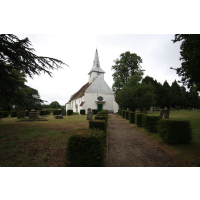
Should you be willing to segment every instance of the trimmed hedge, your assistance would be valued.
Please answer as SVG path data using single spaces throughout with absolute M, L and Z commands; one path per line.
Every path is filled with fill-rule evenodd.
M 125 116 L 127 121 L 128 119 L 129 121 L 129 111 L 126 111 Z
M 122 116 L 122 109 L 118 109 L 118 114 Z
M 17 117 L 17 115 L 16 111 L 11 111 L 10 117 Z
M 107 127 L 106 120 L 89 120 L 89 128 L 94 129 L 99 129 L 105 132 L 107 132 Z
M 96 115 L 98 111 L 97 109 L 92 109 L 93 115 Z
M 9 115 L 8 111 L 0 111 L 0 116 L 4 117 L 8 117 Z
M 71 167 L 105 167 L 106 165 L 105 161 L 106 141 L 106 133 L 102 131 L 94 129 L 77 129 L 70 134 L 68 138 L 66 156 L 66 166 Z
M 171 144 L 175 144 L 186 143 L 190 142 L 192 138 L 192 132 L 190 124 L 190 121 L 186 120 L 181 120 L 165 119 L 161 119 L 158 123 L 158 129 L 160 137 L 166 142 Z
M 67 110 L 67 114 L 68 116 L 73 115 L 73 110 Z
M 138 126 L 143 126 L 143 123 L 142 116 L 147 114 L 142 113 L 136 113 L 135 116 L 135 124 Z
M 122 110 L 122 116 L 124 119 L 126 115 L 126 111 L 124 110 Z
M 143 121 L 144 127 L 146 129 L 151 132 L 156 132 L 154 133 L 158 132 L 158 122 L 160 119 L 160 117 L 158 116 L 151 116 L 145 115 L 147 116 L 143 116 L 143 119 L 146 121 Z
M 81 111 L 80 109 L 80 114 L 83 115 L 85 115 L 85 110 L 83 108 Z
M 29 111 L 25 111 L 25 116 L 28 117 L 29 115 Z
M 46 115 L 46 111 L 44 110 L 40 110 L 39 113 L 40 116 Z
M 130 123 L 135 123 L 135 112 L 129 112 L 129 119 Z
M 105 120 L 106 124 L 106 128 L 108 125 L 108 116 L 104 115 L 103 117 L 103 113 L 102 115 L 95 116 L 95 120 Z
M 53 110 L 53 115 L 59 115 L 59 110 Z

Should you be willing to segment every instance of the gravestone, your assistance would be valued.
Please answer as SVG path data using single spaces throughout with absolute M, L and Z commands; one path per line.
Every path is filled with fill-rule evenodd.
M 156 107 L 155 108 L 154 106 L 153 111 L 156 111 Z
M 164 113 L 164 117 L 165 119 L 169 119 L 170 110 L 168 109 L 166 109 Z
M 159 117 L 162 119 L 165 111 L 162 109 L 160 111 Z
M 63 116 L 62 115 L 59 115 L 55 116 L 55 119 L 63 119 Z
M 66 110 L 62 110 L 62 116 L 66 116 Z
M 153 107 L 151 105 L 149 112 L 149 114 L 152 114 L 153 110 Z
M 92 120 L 93 118 L 93 113 L 91 109 L 92 108 L 88 108 L 87 113 L 87 120 Z
M 17 118 L 18 119 L 25 118 L 25 112 L 23 111 L 23 107 L 19 106 L 16 108 Z
M 39 113 L 37 112 L 29 112 L 29 119 L 34 120 L 39 118 Z

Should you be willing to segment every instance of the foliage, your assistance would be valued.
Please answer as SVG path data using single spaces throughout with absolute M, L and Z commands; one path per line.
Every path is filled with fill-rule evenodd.
M 122 117 L 125 118 L 126 114 L 126 110 L 122 110 Z
M 28 96 L 26 91 L 30 88 L 24 84 L 27 75 L 31 78 L 35 75 L 39 75 L 43 72 L 48 74 L 48 75 L 52 76 L 52 72 L 47 69 L 53 70 L 61 68 L 61 64 L 67 65 L 59 60 L 53 58 L 45 57 L 38 56 L 34 54 L 34 50 L 31 46 L 29 39 L 27 38 L 20 40 L 17 36 L 10 34 L 0 34 L 0 94 L 1 98 L 0 102 L 0 106 L 8 107 L 13 108 L 13 105 L 19 105 L 24 106 L 26 102 Z
M 163 119 L 158 122 L 158 128 L 160 136 L 164 141 L 171 144 L 188 143 L 192 138 L 192 133 L 190 123 L 190 121 L 186 120 L 181 120 L 167 119 Z
M 135 116 L 135 124 L 138 126 L 143 126 L 142 117 L 145 116 L 146 116 L 146 114 L 140 113 L 136 113 Z
M 29 116 L 29 111 L 25 111 L 25 116 Z
M 146 115 L 144 119 L 143 125 L 144 123 L 144 128 L 151 132 L 156 132 L 154 133 L 158 132 L 158 127 L 157 129 L 158 123 L 158 122 L 160 119 L 160 117 L 158 116 L 150 116 Z
M 8 117 L 9 115 L 8 111 L 0 111 L 0 116 L 4 117 Z
M 135 112 L 129 112 L 129 119 L 130 123 L 135 123 Z
M 129 111 L 126 111 L 125 117 L 126 115 L 126 120 L 129 120 Z
M 98 111 L 97 109 L 92 109 L 93 115 L 96 115 Z
M 143 71 L 145 71 L 141 69 L 140 63 L 142 63 L 142 60 L 140 56 L 139 56 L 135 53 L 131 53 L 128 51 L 126 52 L 121 54 L 119 59 L 114 60 L 115 65 L 112 66 L 112 70 L 114 70 L 113 77 L 114 83 L 112 87 L 115 92 L 122 89 L 124 85 L 125 84 L 127 83 L 130 77 L 134 75 L 141 76 L 143 75 Z
M 54 101 L 50 103 L 50 107 L 53 108 L 61 108 L 61 105 L 56 101 Z
M 68 116 L 73 115 L 73 110 L 67 110 L 67 114 Z
M 150 106 L 154 106 L 155 104 L 155 96 L 154 91 L 155 91 L 153 86 L 151 83 L 147 84 L 145 82 L 139 83 L 139 80 L 142 80 L 136 76 L 132 76 L 129 80 L 127 84 L 125 84 L 125 85 L 121 91 L 118 91 L 118 92 L 115 99 L 117 103 L 118 103 L 120 108 L 124 108 L 124 109 L 128 108 L 133 111 L 134 111 L 138 108 L 140 108 L 142 110 L 144 108 L 148 109 Z
M 181 67 L 175 69 L 177 74 L 180 76 L 181 76 L 181 81 L 183 84 L 188 86 L 188 88 L 190 88 L 194 85 L 198 86 L 197 87 L 197 90 L 200 91 L 200 78 L 199 80 L 200 74 L 200 67 L 199 69 L 200 63 L 200 34 L 176 34 L 174 39 L 173 41 L 172 39 L 173 43 L 180 42 L 182 42 L 180 48 L 181 49 L 180 54 L 181 55 L 180 60 L 182 61 L 181 66 Z
M 108 125 L 108 116 L 106 115 L 102 115 L 104 114 L 96 116 L 95 115 L 95 120 L 105 120 L 106 124 L 106 129 Z
M 83 108 L 81 111 L 80 109 L 80 114 L 83 115 L 85 115 L 85 110 Z
M 89 128 L 94 129 L 99 129 L 105 132 L 107 132 L 107 128 L 106 121 L 104 120 L 89 120 Z
M 59 110 L 53 110 L 53 115 L 61 115 L 61 112 L 63 111 Z
M 10 117 L 17 117 L 17 115 L 16 111 L 12 111 L 10 115 Z
M 102 131 L 94 129 L 77 129 L 69 135 L 67 144 L 67 148 L 66 159 L 67 159 L 66 166 L 73 167 L 104 167 L 106 166 L 105 161 L 106 139 L 106 133 Z

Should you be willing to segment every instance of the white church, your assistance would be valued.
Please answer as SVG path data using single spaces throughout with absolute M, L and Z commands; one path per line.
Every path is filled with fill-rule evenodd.
M 89 82 L 82 86 L 79 91 L 78 91 L 74 94 L 66 105 L 66 110 L 71 109 L 75 112 L 81 113 L 80 112 L 80 110 L 84 109 L 87 115 L 87 109 L 89 108 L 98 110 L 98 112 L 102 110 L 103 109 L 114 112 L 114 113 L 118 112 L 119 105 L 115 102 L 115 96 L 114 92 L 113 92 L 105 81 L 104 79 L 104 75 L 105 73 L 100 66 L 100 64 L 97 50 L 96 50 L 92 68 L 88 74 L 89 76 Z

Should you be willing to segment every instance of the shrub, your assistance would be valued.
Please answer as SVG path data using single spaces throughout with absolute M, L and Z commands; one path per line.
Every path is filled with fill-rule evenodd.
M 73 114 L 73 110 L 67 110 L 67 115 L 69 116 Z
M 94 129 L 99 129 L 103 131 L 107 132 L 107 128 L 106 121 L 104 120 L 89 120 L 89 128 Z
M 85 110 L 81 109 L 83 110 L 80 110 L 80 114 L 83 115 L 85 115 Z
M 96 115 L 98 111 L 97 109 L 92 109 L 93 115 Z
M 122 117 L 125 118 L 126 111 L 124 110 L 122 110 Z
M 4 117 L 8 117 L 9 115 L 8 111 L 0 111 L 0 116 Z
M 95 129 L 77 129 L 70 134 L 68 138 L 66 155 L 67 163 L 66 161 L 66 166 L 73 167 L 105 167 L 106 165 L 105 161 L 106 141 L 106 133 L 102 131 Z
M 106 115 L 102 116 L 104 115 L 97 115 L 99 116 L 95 116 L 95 120 L 105 120 L 106 124 L 106 128 L 108 125 L 108 121 L 107 123 L 108 119 L 108 116 Z
M 126 116 L 126 120 L 129 120 L 129 111 L 126 111 L 126 115 L 124 116 Z
M 53 110 L 53 115 L 59 115 L 59 110 Z
M 118 114 L 122 116 L 122 110 L 120 109 L 118 109 Z
M 192 133 L 190 123 L 188 120 L 179 120 L 165 119 L 161 119 L 158 123 L 158 129 L 160 137 L 166 142 L 172 144 L 186 143 L 192 140 Z
M 129 119 L 130 123 L 135 123 L 135 112 L 129 112 Z
M 46 115 L 46 111 L 44 110 L 40 110 L 39 113 L 40 116 Z
M 143 126 L 142 120 L 142 116 L 146 114 L 140 113 L 136 113 L 135 116 L 135 124 L 138 126 Z
M 12 111 L 10 117 L 17 117 L 17 115 L 16 111 Z
M 143 122 L 144 124 L 145 129 L 146 129 L 151 132 L 156 132 L 154 133 L 158 132 L 158 122 L 160 119 L 160 117 L 158 116 L 150 116 L 146 115 L 145 117 L 145 121 Z
M 25 111 L 25 116 L 29 117 L 27 116 L 29 116 L 29 111 Z

